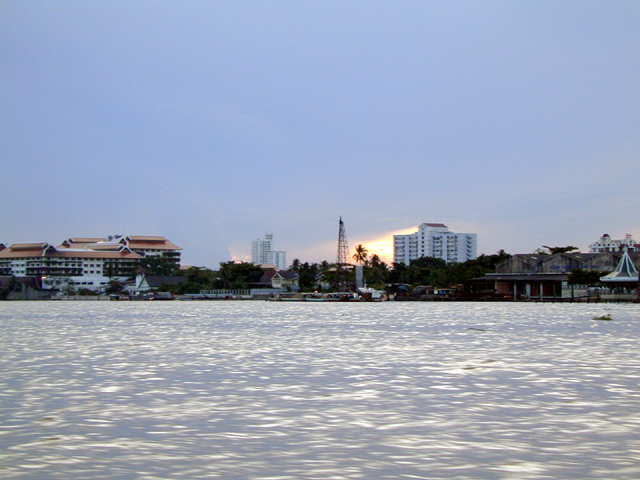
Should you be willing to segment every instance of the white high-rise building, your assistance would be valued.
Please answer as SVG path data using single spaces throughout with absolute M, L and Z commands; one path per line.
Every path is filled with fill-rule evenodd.
M 259 239 L 252 241 L 252 263 L 257 265 L 266 264 L 274 265 L 279 270 L 287 270 L 286 257 L 286 252 L 282 251 L 273 251 L 273 234 L 267 234 L 263 239 Z
M 477 234 L 467 233 L 458 233 L 450 232 L 445 224 L 423 223 L 419 227 L 417 232 L 406 235 L 394 235 L 394 262 L 409 265 L 410 261 L 423 257 L 432 257 L 442 259 L 449 263 L 460 263 L 477 258 Z

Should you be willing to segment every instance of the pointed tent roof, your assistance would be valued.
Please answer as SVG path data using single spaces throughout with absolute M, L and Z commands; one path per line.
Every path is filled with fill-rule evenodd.
M 606 282 L 638 282 L 638 272 L 627 252 L 625 251 L 620 261 L 613 272 L 605 276 L 600 278 L 601 281 Z

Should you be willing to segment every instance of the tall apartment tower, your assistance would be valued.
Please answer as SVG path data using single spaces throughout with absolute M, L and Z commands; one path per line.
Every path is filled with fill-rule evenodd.
M 273 234 L 267 234 L 263 239 L 259 239 L 252 241 L 252 263 L 257 265 L 264 264 L 269 264 L 273 265 L 280 270 L 287 270 L 286 257 L 286 252 L 282 251 L 273 251 Z
M 447 225 L 436 223 L 423 223 L 419 227 L 417 232 L 406 235 L 394 235 L 394 262 L 409 265 L 410 261 L 423 257 L 431 257 L 443 259 L 448 263 L 460 263 L 477 258 L 477 234 L 449 232 Z

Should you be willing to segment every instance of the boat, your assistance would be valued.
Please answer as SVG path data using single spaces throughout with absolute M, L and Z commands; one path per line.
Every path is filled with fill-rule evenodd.
M 160 300 L 164 301 L 169 300 L 175 300 L 175 295 L 170 292 L 155 292 L 151 293 L 147 292 L 147 293 L 138 292 L 138 293 L 129 296 L 130 301 L 139 301 Z

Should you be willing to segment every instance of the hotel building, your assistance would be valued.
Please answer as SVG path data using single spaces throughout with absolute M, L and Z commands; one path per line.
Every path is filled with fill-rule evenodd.
M 111 280 L 123 282 L 135 276 L 140 261 L 143 257 L 153 255 L 162 255 L 179 265 L 181 248 L 162 237 L 116 236 L 105 238 L 69 238 L 57 247 L 44 243 L 17 243 L 0 251 L 0 275 L 25 276 L 34 276 L 40 280 L 43 288 L 56 289 L 73 289 L 84 288 L 97 291 L 106 288 Z
M 456 233 L 449 231 L 447 225 L 436 223 L 423 223 L 419 227 L 417 232 L 406 235 L 394 235 L 394 262 L 408 265 L 413 260 L 423 257 L 432 257 L 442 259 L 449 263 L 459 263 L 477 258 L 477 235 L 472 233 Z

